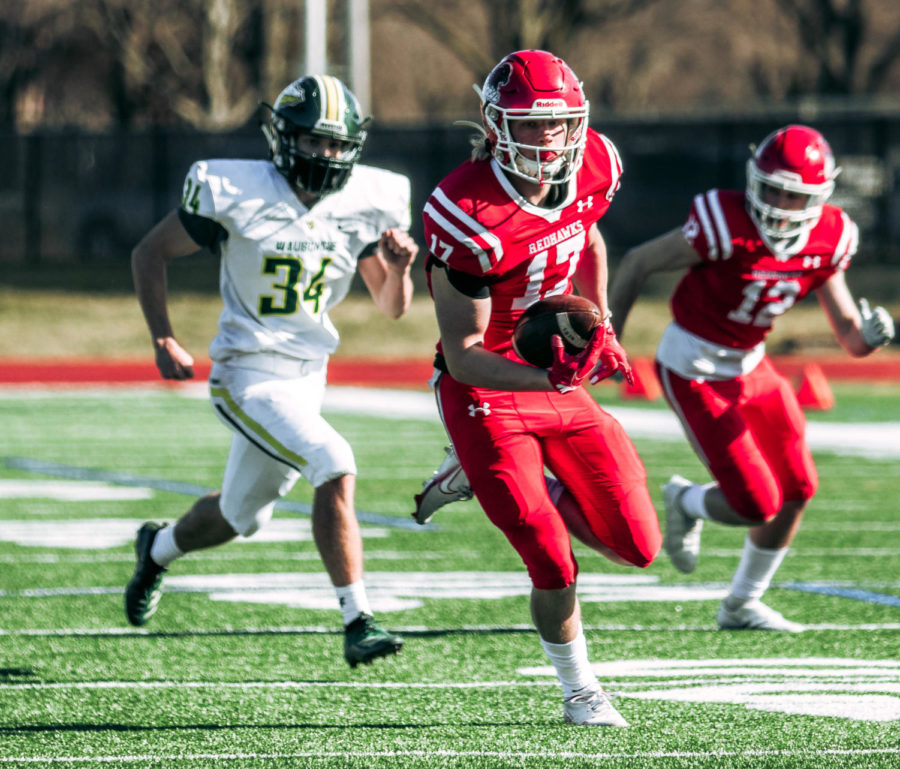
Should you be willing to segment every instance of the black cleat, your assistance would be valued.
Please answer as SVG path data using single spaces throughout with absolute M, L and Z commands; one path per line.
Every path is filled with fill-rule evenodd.
M 135 546 L 137 561 L 135 571 L 125 590 L 125 611 L 128 621 L 133 625 L 142 627 L 156 611 L 161 595 L 161 585 L 166 569 L 155 563 L 150 556 L 150 550 L 157 534 L 164 526 L 147 522 L 138 530 Z
M 402 649 L 403 641 L 401 637 L 392 634 L 376 624 L 373 617 L 369 614 L 361 613 L 358 617 L 345 627 L 345 635 L 344 656 L 349 665 L 354 668 L 360 663 L 369 664 L 374 659 L 397 653 Z

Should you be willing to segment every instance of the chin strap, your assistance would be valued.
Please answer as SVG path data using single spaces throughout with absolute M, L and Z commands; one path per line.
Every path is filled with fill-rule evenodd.
M 465 120 L 457 120 L 453 122 L 453 125 L 466 126 L 473 128 L 481 133 L 486 136 L 487 135 L 482 125 L 478 124 L 473 121 Z

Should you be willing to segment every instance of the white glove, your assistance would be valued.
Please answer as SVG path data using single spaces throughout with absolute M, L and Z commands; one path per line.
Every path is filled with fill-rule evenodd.
M 887 344 L 894 338 L 895 329 L 893 320 L 885 308 L 880 306 L 871 311 L 868 301 L 862 297 L 859 301 L 859 306 L 862 322 L 861 330 L 865 341 L 870 347 L 874 349 Z

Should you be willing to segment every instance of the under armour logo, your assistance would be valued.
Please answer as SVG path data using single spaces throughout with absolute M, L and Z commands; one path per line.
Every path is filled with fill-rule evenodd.
M 587 208 L 592 208 L 593 204 L 593 195 L 589 195 L 585 200 L 578 200 L 577 203 L 578 212 L 581 213 Z
M 468 407 L 470 417 L 475 417 L 478 412 L 486 416 L 491 414 L 490 404 L 485 402 L 482 406 L 478 407 L 471 403 Z

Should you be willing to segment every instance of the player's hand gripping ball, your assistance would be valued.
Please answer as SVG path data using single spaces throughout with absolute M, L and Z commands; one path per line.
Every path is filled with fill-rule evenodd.
M 522 360 L 542 368 L 551 368 L 554 360 L 552 337 L 557 334 L 563 339 L 565 353 L 575 356 L 584 349 L 591 339 L 594 331 L 602 322 L 602 316 L 597 306 L 587 299 L 576 295 L 556 295 L 544 299 L 528 307 L 516 324 L 513 334 L 513 349 Z

